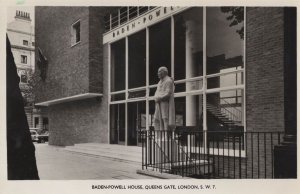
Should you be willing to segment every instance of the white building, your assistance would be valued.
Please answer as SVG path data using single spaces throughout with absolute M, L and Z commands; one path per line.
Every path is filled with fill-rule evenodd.
M 18 70 L 18 76 L 19 74 L 21 80 L 20 83 L 25 85 L 28 81 L 28 77 L 27 75 L 29 70 L 34 70 L 34 62 L 35 64 L 34 57 L 35 42 L 34 37 L 34 28 L 31 24 L 31 21 L 30 14 L 26 12 L 20 11 L 16 11 L 15 20 L 12 22 L 8 23 L 7 33 L 11 43 L 13 56 Z
M 28 79 L 29 79 L 28 75 L 30 71 L 34 71 L 35 63 L 35 42 L 34 27 L 31 22 L 32 22 L 30 15 L 30 13 L 22 11 L 17 10 L 14 18 L 15 18 L 13 22 L 8 23 L 7 31 L 8 37 L 10 41 L 15 62 L 17 67 L 17 71 L 20 78 L 20 87 L 21 91 L 25 90 L 28 83 Z M 42 129 L 47 128 L 48 124 L 47 118 L 43 118 L 40 111 L 35 109 L 31 106 L 26 106 L 25 110 L 30 128 L 31 127 Z

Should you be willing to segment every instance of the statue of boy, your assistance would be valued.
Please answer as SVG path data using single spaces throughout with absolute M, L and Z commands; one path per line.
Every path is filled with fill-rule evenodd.
M 158 77 L 160 80 L 158 83 L 156 92 L 155 93 L 155 107 L 154 120 L 155 130 L 173 130 L 175 127 L 175 113 L 174 92 L 174 82 L 172 78 L 168 76 L 168 69 L 165 67 L 160 67 L 158 70 Z

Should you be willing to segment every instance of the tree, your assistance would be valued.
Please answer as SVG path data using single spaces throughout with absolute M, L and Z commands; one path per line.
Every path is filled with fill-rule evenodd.
M 33 105 L 35 101 L 35 90 L 34 92 L 37 82 L 38 84 L 38 77 L 36 73 L 31 69 L 27 72 L 27 78 L 28 82 L 27 84 L 23 86 L 21 90 L 24 101 L 24 105 L 27 106 L 33 106 Z
M 229 15 L 226 19 L 230 21 L 232 22 L 229 25 L 230 27 L 235 26 L 239 24 L 244 22 L 244 8 L 242 7 L 221 7 L 221 11 L 224 13 L 230 14 Z M 244 39 L 244 26 L 243 26 L 239 28 L 241 29 L 237 29 L 236 31 L 240 36 L 241 39 Z

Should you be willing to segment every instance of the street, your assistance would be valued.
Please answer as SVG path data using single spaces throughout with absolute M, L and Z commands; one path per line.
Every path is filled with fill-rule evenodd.
M 117 161 L 112 159 L 100 157 L 96 157 L 74 153 L 65 151 L 62 147 L 53 146 L 49 146 L 48 143 L 39 144 L 34 142 L 36 149 L 36 157 L 39 174 L 41 180 L 90 180 L 94 179 L 98 180 L 103 179 L 113 180 L 114 179 L 153 179 L 152 177 L 136 174 L 136 170 L 141 168 L 141 165 L 133 163 Z

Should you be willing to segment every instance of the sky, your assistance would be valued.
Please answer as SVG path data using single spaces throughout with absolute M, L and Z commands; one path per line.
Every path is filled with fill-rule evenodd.
M 34 13 L 34 6 L 14 6 L 12 7 L 7 7 L 7 23 L 9 23 L 13 21 L 16 14 L 16 10 L 23 11 L 30 13 L 30 17 L 32 20 L 31 24 L 34 26 L 34 18 L 35 20 Z

